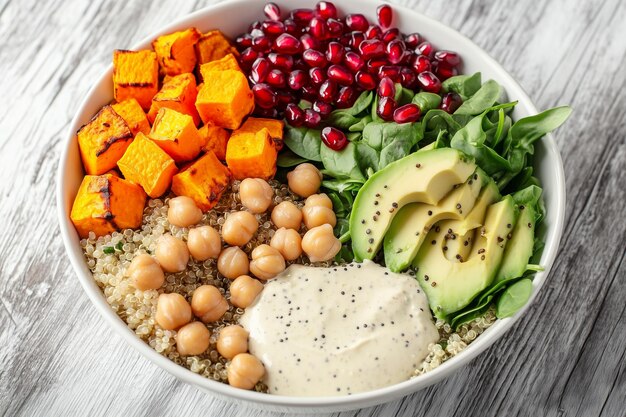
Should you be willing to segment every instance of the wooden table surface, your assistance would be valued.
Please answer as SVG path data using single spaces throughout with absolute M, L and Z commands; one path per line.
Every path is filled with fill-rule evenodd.
M 395 402 L 341 416 L 453 416 L 626 416 L 626 184 L 626 3 L 622 0 L 512 0 L 493 2 L 489 0 L 407 0 L 401 3 L 446 23 L 474 40 L 517 78 L 541 110 L 566 103 L 575 108 L 572 118 L 555 135 L 564 160 L 567 185 L 566 223 L 560 254 L 545 287 L 526 316 L 500 341 L 458 373 L 435 386 Z M 113 48 L 125 48 L 172 20 L 212 2 L 208 1 L 0 0 L 0 416 L 156 415 L 203 416 L 270 416 L 265 412 L 222 402 L 181 382 L 153 365 L 124 343 L 100 317 L 80 287 L 63 249 L 56 218 L 55 175 L 67 125 L 94 79 L 108 66 Z

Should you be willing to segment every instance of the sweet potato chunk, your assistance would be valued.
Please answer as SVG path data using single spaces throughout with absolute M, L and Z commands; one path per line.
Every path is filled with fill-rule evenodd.
M 232 46 L 219 30 L 212 30 L 201 36 L 196 45 L 197 60 L 200 65 L 212 61 L 218 60 L 229 54 L 239 55 L 235 47 Z
M 284 124 L 282 121 L 274 119 L 262 118 L 248 117 L 239 129 L 232 134 L 234 135 L 240 132 L 257 132 L 263 128 L 267 128 L 270 134 L 270 136 L 279 151 L 283 146 L 283 132 Z
M 226 157 L 227 164 L 235 179 L 256 178 L 270 179 L 274 175 L 276 170 L 277 150 L 270 137 L 269 129 L 263 127 L 260 131 L 254 132 L 241 132 L 236 135 L 232 135 L 228 142 Z
M 123 118 L 134 136 L 139 132 L 146 134 L 150 131 L 150 125 L 145 113 L 135 98 L 131 98 L 112 105 L 111 106 L 115 112 Z
M 166 75 L 175 75 L 192 72 L 194 70 L 197 60 L 195 50 L 195 46 L 202 34 L 195 28 L 185 30 L 161 36 L 151 43 L 157 55 L 162 73 Z
M 78 130 L 77 135 L 81 156 L 86 173 L 92 175 L 100 175 L 111 169 L 116 167 L 117 162 L 122 156 L 132 140 L 134 136 L 123 118 L 116 113 L 111 106 L 105 106 L 86 124 Z
M 157 114 L 155 121 L 149 134 L 149 138 L 160 147 L 171 157 L 178 163 L 192 160 L 200 153 L 202 142 L 201 138 L 191 116 L 183 114 L 164 106 Z
M 196 102 L 196 107 L 204 123 L 232 129 L 237 129 L 240 125 L 244 117 L 248 115 L 254 108 L 254 98 L 245 75 L 239 71 L 232 70 L 212 71 L 210 77 L 205 79 L 201 89 L 199 90 Z
M 144 110 L 148 110 L 151 104 L 152 97 L 158 92 L 158 69 L 157 56 L 154 52 L 145 50 L 140 51 L 114 50 L 113 65 L 114 98 L 118 103 L 130 98 L 135 98 Z
M 70 216 L 80 236 L 84 238 L 88 237 L 90 230 L 98 236 L 106 235 L 114 231 L 126 228 L 137 228 L 141 225 L 143 211 L 146 199 L 146 195 L 141 187 L 131 182 L 110 174 L 96 176 L 88 175 L 84 177 L 73 204 Z
M 122 173 L 126 179 L 142 186 L 146 193 L 153 198 L 157 198 L 166 192 L 177 169 L 174 160 L 163 150 L 142 133 L 139 133 L 118 162 L 118 166 Z
M 213 151 L 219 160 L 224 161 L 226 156 L 226 149 L 230 134 L 226 129 L 220 127 L 209 125 L 205 125 L 198 130 L 202 141 L 202 149 L 206 152 Z
M 201 79 L 204 80 L 208 76 L 209 72 L 214 71 L 232 70 L 241 71 L 241 69 L 235 57 L 232 53 L 230 53 L 222 58 L 218 60 L 211 61 L 200 65 L 200 69 Z
M 227 167 L 220 162 L 212 151 L 208 151 L 207 153 L 181 172 L 174 176 L 172 184 L 172 191 L 177 195 L 183 195 L 192 198 L 195 202 L 203 211 L 207 211 L 214 207 L 220 199 L 222 194 L 229 184 L 231 175 Z
M 195 107 L 195 103 L 197 95 L 197 89 L 195 77 L 189 73 L 184 73 L 179 75 L 171 77 L 164 83 L 160 91 L 154 97 L 148 115 L 148 119 L 153 123 L 160 109 L 166 107 L 175 110 L 180 113 L 186 114 L 192 117 L 196 127 L 200 122 L 200 118 Z

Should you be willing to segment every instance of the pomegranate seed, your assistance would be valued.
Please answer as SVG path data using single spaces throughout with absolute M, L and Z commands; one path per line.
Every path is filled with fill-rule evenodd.
M 309 34 L 305 34 L 300 37 L 300 41 L 302 45 L 302 49 L 304 50 L 309 49 L 313 49 L 318 50 L 320 47 L 320 43 L 318 39 L 313 37 Z
M 388 77 L 383 77 L 380 81 L 378 87 L 378 95 L 381 97 L 394 97 L 396 92 L 395 89 L 395 85 L 393 81 Z
M 352 72 L 356 72 L 360 70 L 363 66 L 364 62 L 360 55 L 354 52 L 350 51 L 345 54 L 344 59 L 344 63 Z
M 387 44 L 386 50 L 389 62 L 393 64 L 399 64 L 403 59 L 404 55 L 406 51 L 405 43 L 400 40 L 393 40 Z
M 429 57 L 432 55 L 433 51 L 434 50 L 432 45 L 428 42 L 423 42 L 419 45 L 418 45 L 417 49 L 421 54 Z
M 432 67 L 430 61 L 427 56 L 423 55 L 416 55 L 412 60 L 411 65 L 413 68 L 418 74 L 426 71 L 430 71 Z
M 463 102 L 461 96 L 453 92 L 445 94 L 442 98 L 442 102 L 441 100 L 440 108 L 450 114 L 454 113 Z
M 320 99 L 325 102 L 329 103 L 333 101 L 337 92 L 337 85 L 334 81 L 330 80 L 326 80 L 320 85 L 318 95 Z
M 331 19 L 329 18 L 336 19 L 337 17 L 337 10 L 334 4 L 330 2 L 324 1 L 319 1 L 316 6 L 317 13 L 322 17 L 326 19 Z
M 327 27 L 328 33 L 331 37 L 336 37 L 340 36 L 343 32 L 344 28 L 344 24 L 340 21 L 333 18 L 329 18 L 326 23 Z
M 250 47 L 252 44 L 252 36 L 248 34 L 244 34 L 239 36 L 235 39 L 235 43 L 238 49 L 244 49 Z
M 362 71 L 356 72 L 355 78 L 357 85 L 366 90 L 370 91 L 376 89 L 376 82 L 373 76 L 369 73 Z
M 285 32 L 284 24 L 282 22 L 278 21 L 270 21 L 272 20 L 263 22 L 262 27 L 263 32 L 267 35 L 273 36 L 277 36 Z
M 242 67 L 246 68 L 250 68 L 251 66 L 255 61 L 258 58 L 259 54 L 255 50 L 250 47 L 244 50 L 240 55 L 239 61 Z
M 302 96 L 303 98 L 309 101 L 313 101 L 317 98 L 317 94 L 318 92 L 315 86 L 311 85 L 305 85 L 301 88 Z
M 301 70 L 295 70 L 290 73 L 287 81 L 290 88 L 294 90 L 300 90 L 304 86 L 307 81 L 307 76 L 305 71 Z
M 394 111 L 393 115 L 393 119 L 395 122 L 400 124 L 405 123 L 409 123 L 417 121 L 421 115 L 421 111 L 419 107 L 415 104 L 410 103 L 399 107 Z
M 274 3 L 267 3 L 264 7 L 264 13 L 267 18 L 272 20 L 275 21 L 280 20 L 281 14 L 280 8 Z
M 360 14 L 348 14 L 345 18 L 345 22 L 348 28 L 349 28 L 353 31 L 364 31 L 368 29 L 369 24 L 367 20 L 364 15 Z
M 298 35 L 300 32 L 296 22 L 291 19 L 285 19 L 283 23 L 285 30 L 285 32 L 290 34 L 294 36 Z
M 405 37 L 405 42 L 408 47 L 412 49 L 415 49 L 420 44 L 422 40 L 420 35 L 417 33 L 413 33 L 408 35 Z
M 271 69 L 267 75 L 266 79 L 266 83 L 273 87 L 277 88 L 281 88 L 285 87 L 286 83 L 286 77 L 284 73 L 278 69 Z
M 310 79 L 314 86 L 315 85 L 320 85 L 326 80 L 326 76 L 324 71 L 320 68 L 315 67 L 317 68 L 311 68 L 309 71 L 309 75 Z
M 457 69 L 453 67 L 449 67 L 440 62 L 436 69 L 435 73 L 441 80 L 445 80 L 453 76 L 458 75 L 458 73 Z
M 380 5 L 377 9 L 377 15 L 378 21 L 382 27 L 386 28 L 390 26 L 391 24 L 393 12 L 390 6 L 386 4 L 382 5 Z
M 417 83 L 417 76 L 413 70 L 407 67 L 402 67 L 401 70 L 401 83 L 404 87 L 408 88 L 413 89 L 416 87 Z
M 268 118 L 278 118 L 278 112 L 276 108 L 264 108 L 256 106 L 254 110 L 253 115 L 257 117 Z
M 308 71 L 309 68 L 302 58 L 298 58 L 294 60 L 294 64 L 293 69 L 297 69 L 305 71 Z
M 396 39 L 400 39 L 401 35 L 399 29 L 395 28 L 391 28 L 384 32 L 382 39 L 383 42 L 388 43 Z
M 317 111 L 310 109 L 306 109 L 304 112 L 304 125 L 310 128 L 314 128 L 318 126 L 321 121 L 321 116 Z
M 348 145 L 348 141 L 345 134 L 341 131 L 333 127 L 328 126 L 324 128 L 321 133 L 321 138 L 324 144 L 329 148 L 336 151 L 339 151 L 343 149 Z
M 313 10 L 305 8 L 300 9 L 296 9 L 291 12 L 290 16 L 298 25 L 302 26 L 306 26 L 311 20 L 315 16 L 315 12 Z
M 250 72 L 250 78 L 255 84 L 264 82 L 270 70 L 270 63 L 267 59 L 263 58 L 257 58 L 252 65 Z
M 417 77 L 418 81 L 422 89 L 428 92 L 437 93 L 441 90 L 441 83 L 439 79 L 433 73 L 429 71 L 421 72 Z
M 406 50 L 400 63 L 401 64 L 405 66 L 410 66 L 412 61 L 416 55 L 414 51 L 408 50 Z
M 255 51 L 260 52 L 266 53 L 270 51 L 271 49 L 271 41 L 269 37 L 262 35 L 261 36 L 257 36 L 252 39 L 252 47 Z
M 278 102 L 278 106 L 280 110 L 285 110 L 287 105 L 291 103 L 295 103 L 297 100 L 297 96 L 296 98 L 295 94 L 290 91 L 286 90 L 279 90 L 275 92 Z
M 251 33 L 249 33 L 252 38 L 260 36 L 264 36 L 265 35 L 263 31 L 260 29 L 254 29 L 249 32 Z
M 367 59 L 384 56 L 385 54 L 385 46 L 383 42 L 377 39 L 368 40 L 364 41 L 360 44 L 359 49 L 363 58 Z
M 255 30 L 260 30 L 261 28 L 261 22 L 259 21 L 253 21 L 249 26 L 248 28 L 248 32 L 252 32 Z
M 377 74 L 380 68 L 383 66 L 387 65 L 388 63 L 386 59 L 370 59 L 367 63 L 367 67 L 370 72 L 374 74 Z
M 333 109 L 332 105 L 319 100 L 317 100 L 312 104 L 312 109 L 316 111 L 324 118 L 328 117 L 329 116 Z
M 268 56 L 268 60 L 271 62 L 274 67 L 287 71 L 291 70 L 294 65 L 294 61 L 292 56 L 283 54 L 270 53 Z
M 370 25 L 366 32 L 365 33 L 366 39 L 370 40 L 373 39 L 379 39 L 381 38 L 383 33 L 381 28 L 377 25 Z
M 461 60 L 460 56 L 454 52 L 444 50 L 440 50 L 435 53 L 434 58 L 438 61 L 444 64 L 449 67 L 454 67 L 460 64 Z
M 327 35 L 327 31 L 326 22 L 323 18 L 319 17 L 315 17 L 310 21 L 309 28 L 309 33 L 316 38 L 321 40 L 325 39 Z
M 397 105 L 395 101 L 392 97 L 383 97 L 379 99 L 377 109 L 376 108 L 377 115 L 386 121 L 393 121 L 393 114 L 395 110 Z
M 259 83 L 252 86 L 252 91 L 254 95 L 255 101 L 260 107 L 268 109 L 276 106 L 277 102 L 277 98 L 275 93 L 269 85 L 264 83 Z
M 379 79 L 386 77 L 390 78 L 394 83 L 400 83 L 402 78 L 401 73 L 401 67 L 395 66 L 386 65 L 381 67 L 380 66 L 378 73 Z
M 350 87 L 342 87 L 339 92 L 335 101 L 336 106 L 341 109 L 351 107 L 356 99 L 356 95 L 354 89 Z
M 308 49 L 303 52 L 302 57 L 305 62 L 311 67 L 325 67 L 328 63 L 325 54 L 319 51 L 312 49 Z
M 292 35 L 285 33 L 283 33 L 275 40 L 274 45 L 275 50 L 280 53 L 293 54 L 299 52 L 301 45 L 300 41 Z
M 286 106 L 285 112 L 285 116 L 287 121 L 291 126 L 298 127 L 302 125 L 304 121 L 304 112 L 297 104 L 291 103 Z
M 336 82 L 341 85 L 351 85 L 353 82 L 353 76 L 348 69 L 342 66 L 338 65 L 331 65 L 327 71 L 328 78 Z
M 342 60 L 344 55 L 345 49 L 343 45 L 337 42 L 329 42 L 326 53 L 326 57 L 328 61 L 334 64 L 339 64 Z
M 348 46 L 356 50 L 360 47 L 361 43 L 365 40 L 365 36 L 363 32 L 358 31 L 354 31 L 350 33 L 349 37 Z

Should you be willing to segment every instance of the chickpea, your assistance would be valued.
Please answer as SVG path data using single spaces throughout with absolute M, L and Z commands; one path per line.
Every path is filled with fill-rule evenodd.
M 217 342 L 217 350 L 222 356 L 228 359 L 232 359 L 238 354 L 247 352 L 248 348 L 248 332 L 242 327 L 238 325 L 229 325 L 220 330 Z
M 228 247 L 221 252 L 218 258 L 217 265 L 218 271 L 227 278 L 234 279 L 249 272 L 249 261 L 245 252 L 238 247 Z
M 141 254 L 134 257 L 126 272 L 137 289 L 144 291 L 160 288 L 164 282 L 164 274 L 159 264 L 149 255 L 145 254 Z
M 258 229 L 258 221 L 254 215 L 246 211 L 240 211 L 229 214 L 222 227 L 222 236 L 225 242 L 234 246 L 242 246 L 247 244 L 256 232 Z
M 200 208 L 199 209 L 192 198 L 185 196 L 179 196 L 169 200 L 168 216 L 168 220 L 170 224 L 180 227 L 188 227 L 199 223 L 203 214 Z
M 240 184 L 239 189 L 239 193 L 242 204 L 251 212 L 257 214 L 264 213 L 269 207 L 271 205 L 274 194 L 273 190 L 265 180 L 258 178 L 245 178 Z
M 174 330 L 190 322 L 192 317 L 192 310 L 186 299 L 181 295 L 177 293 L 172 293 L 168 294 L 161 294 L 158 299 L 157 304 L 157 308 L 155 318 L 156 322 L 164 329 L 169 330 Z
M 189 259 L 189 251 L 186 244 L 180 239 L 169 234 L 165 234 L 158 239 L 155 254 L 157 260 L 163 269 L 167 272 L 173 273 L 185 270 Z
M 240 353 L 233 358 L 227 369 L 228 382 L 231 386 L 243 389 L 252 389 L 260 380 L 265 373 L 265 369 L 261 361 L 254 356 L 248 353 Z
M 329 197 L 324 193 L 319 194 L 314 194 L 308 197 L 305 201 L 305 207 L 310 206 L 321 206 L 326 207 L 333 210 L 333 204 Z
M 284 259 L 278 250 L 266 244 L 263 244 L 256 247 L 251 254 L 252 259 L 250 263 L 250 271 L 258 278 L 264 280 L 271 279 L 283 271 L 286 267 Z
M 263 284 L 247 275 L 242 275 L 235 279 L 230 286 L 230 302 L 237 307 L 245 308 L 252 304 L 253 302 L 263 289 Z
M 199 355 L 203 353 L 208 349 L 210 342 L 210 333 L 206 326 L 202 323 L 197 321 L 187 324 L 179 329 L 176 335 L 176 347 L 179 354 L 184 356 L 195 355 Z
M 336 216 L 333 210 L 327 207 L 323 206 L 305 206 L 302 211 L 304 223 L 308 229 L 311 229 L 318 226 L 325 224 L 330 224 L 333 228 L 336 224 Z
M 302 240 L 302 248 L 309 258 L 311 262 L 317 262 L 330 260 L 338 253 L 341 247 L 341 243 L 334 235 L 332 225 L 327 224 L 326 224 L 312 228 L 306 232 Z
M 308 197 L 313 194 L 317 193 L 321 185 L 322 179 L 323 177 L 320 171 L 313 165 L 309 163 L 304 163 L 299 165 L 292 171 L 287 174 L 288 185 L 290 190 L 301 197 Z
M 297 230 L 280 227 L 274 234 L 270 242 L 270 246 L 271 246 L 279 251 L 285 260 L 292 261 L 298 258 L 302 253 L 302 247 L 301 245 L 302 239 Z
M 205 323 L 215 322 L 219 320 L 229 308 L 228 303 L 217 287 L 210 285 L 202 285 L 194 290 L 192 297 L 191 306 L 193 313 Z
M 189 251 L 195 260 L 204 261 L 211 258 L 215 259 L 218 257 L 222 248 L 221 239 L 218 232 L 212 226 L 203 226 L 194 228 L 189 231 L 187 244 Z
M 299 230 L 302 220 L 302 213 L 294 203 L 287 201 L 283 201 L 274 207 L 271 214 L 271 219 L 275 226 L 279 228 L 282 227 Z

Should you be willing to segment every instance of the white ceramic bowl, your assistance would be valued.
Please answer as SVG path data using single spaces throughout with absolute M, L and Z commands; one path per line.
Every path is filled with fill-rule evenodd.
M 112 100 L 112 68 L 110 65 L 103 75 L 97 80 L 78 110 L 67 133 L 59 166 L 57 185 L 57 203 L 61 233 L 69 257 L 81 284 L 96 308 L 118 334 L 148 359 L 182 380 L 212 394 L 233 401 L 252 403 L 257 407 L 279 411 L 299 412 L 348 410 L 388 402 L 434 384 L 463 366 L 499 339 L 524 313 L 544 283 L 556 256 L 563 225 L 565 197 L 564 175 L 560 155 L 553 139 L 548 135 L 536 147 L 536 173 L 542 181 L 547 212 L 543 227 L 546 244 L 541 261 L 546 271 L 537 274 L 533 282 L 534 289 L 533 296 L 524 309 L 511 318 L 499 320 L 471 344 L 466 350 L 425 375 L 391 386 L 365 393 L 341 397 L 283 397 L 242 390 L 204 378 L 178 365 L 156 352 L 134 334 L 109 306 L 85 263 L 77 234 L 69 218 L 72 202 L 84 174 L 82 169 L 75 132 L 103 106 Z M 484 80 L 492 78 L 498 81 L 506 90 L 510 99 L 520 100 L 513 114 L 515 119 L 539 112 L 525 92 L 502 67 L 469 39 L 440 23 L 411 10 L 395 5 L 395 24 L 405 33 L 420 32 L 439 49 L 449 49 L 459 52 L 463 56 L 465 73 L 482 72 Z M 263 2 L 251 0 L 237 0 L 217 4 L 191 14 L 154 33 L 135 45 L 132 49 L 150 48 L 150 42 L 159 35 L 194 26 L 203 31 L 218 28 L 226 34 L 233 37 L 246 30 L 249 23 L 262 18 Z M 365 14 L 371 21 L 375 21 L 375 9 L 381 3 L 371 0 L 334 0 L 341 12 L 357 12 Z M 284 10 L 300 7 L 313 7 L 316 0 L 281 0 L 275 2 Z

